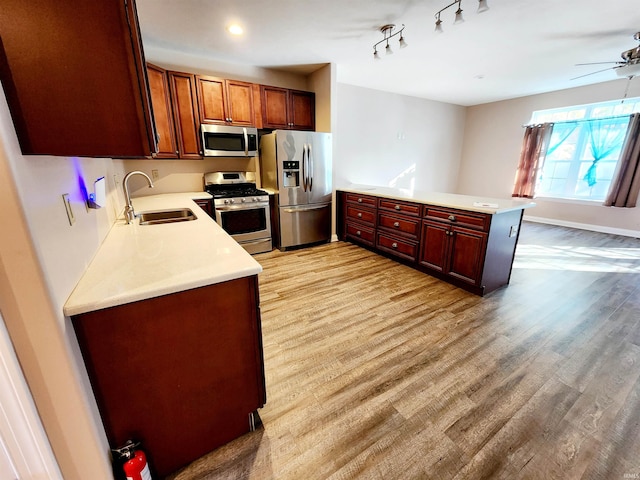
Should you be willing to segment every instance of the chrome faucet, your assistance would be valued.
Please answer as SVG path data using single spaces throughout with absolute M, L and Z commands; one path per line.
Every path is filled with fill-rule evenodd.
M 141 171 L 131 171 L 124 176 L 123 184 L 125 196 L 125 199 L 127 203 L 124 210 L 125 215 L 126 223 L 129 224 L 134 220 L 135 216 L 134 208 L 133 208 L 128 188 L 128 181 L 131 176 L 136 175 L 141 175 L 147 179 L 148 184 L 149 188 L 153 188 L 154 186 L 152 181 L 150 177 L 145 173 Z

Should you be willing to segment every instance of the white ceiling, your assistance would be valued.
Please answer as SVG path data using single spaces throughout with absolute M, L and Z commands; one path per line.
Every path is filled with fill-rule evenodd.
M 336 63 L 339 82 L 467 106 L 613 80 L 620 77 L 612 70 L 573 80 L 577 76 L 610 67 L 606 65 L 575 66 L 576 63 L 618 61 L 621 52 L 639 45 L 632 37 L 640 28 L 640 0 L 488 0 L 490 10 L 477 14 L 477 0 L 462 0 L 465 22 L 453 25 L 455 6 L 442 13 L 444 33 L 435 33 L 434 14 L 452 0 L 136 0 L 144 45 L 170 51 L 173 63 L 180 65 L 180 55 L 187 53 L 223 62 L 310 72 L 320 64 Z M 404 34 L 408 47 L 398 49 L 397 36 L 391 40 L 393 55 L 382 55 L 380 60 L 373 60 L 373 44 L 384 38 L 379 27 L 388 23 L 406 26 Z M 231 37 L 224 28 L 232 22 L 241 23 L 245 30 L 244 37 Z

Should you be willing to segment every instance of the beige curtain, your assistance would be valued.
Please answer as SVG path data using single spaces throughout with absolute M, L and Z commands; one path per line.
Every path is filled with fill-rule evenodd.
M 544 157 L 551 133 L 553 129 L 553 124 L 545 124 L 526 126 L 521 153 L 514 184 L 513 197 L 533 198 L 535 193 L 535 189 L 538 172 L 542 167 Z
M 605 206 L 626 207 L 635 207 L 640 189 L 640 114 L 636 113 L 630 116 L 629 125 L 620 158 L 617 164 L 607 196 L 604 203 Z

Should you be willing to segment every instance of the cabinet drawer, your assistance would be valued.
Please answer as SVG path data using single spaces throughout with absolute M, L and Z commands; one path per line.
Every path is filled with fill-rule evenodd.
M 356 242 L 374 246 L 375 242 L 375 234 L 373 229 L 364 226 L 356 223 L 352 223 L 348 222 L 346 225 L 346 238 Z
M 453 225 L 457 225 L 479 229 L 486 231 L 488 230 L 490 223 L 490 216 L 483 214 L 449 209 L 435 208 L 426 205 L 425 210 L 425 217 L 434 220 L 444 221 Z
M 399 201 L 391 199 L 386 199 L 380 198 L 378 207 L 381 209 L 406 214 L 404 215 L 420 216 L 421 212 L 421 205 L 412 203 Z
M 357 194 L 350 193 L 346 193 L 346 201 L 348 202 L 357 203 L 363 205 L 369 206 L 375 208 L 377 205 L 375 197 L 366 196 Z
M 379 232 L 377 235 L 377 242 L 376 247 L 381 250 L 401 258 L 415 262 L 417 258 L 418 244 L 409 240 L 404 240 L 390 236 Z
M 402 234 L 405 234 L 417 239 L 419 233 L 420 223 L 419 219 L 409 218 L 401 216 L 393 216 L 386 213 L 378 213 L 378 226 L 389 229 Z
M 348 221 L 352 220 L 365 223 L 373 227 L 375 224 L 375 210 L 361 207 L 356 205 L 347 204 L 346 209 L 346 220 Z

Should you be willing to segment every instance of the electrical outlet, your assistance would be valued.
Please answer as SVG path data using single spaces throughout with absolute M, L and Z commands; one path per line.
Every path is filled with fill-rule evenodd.
M 71 206 L 68 193 L 62 195 L 63 200 L 68 219 L 70 226 L 71 226 L 75 223 L 75 219 Z
M 514 225 L 510 227 L 509 237 L 514 237 L 517 235 L 518 231 L 518 226 L 516 225 Z
M 157 169 L 153 169 L 151 173 L 152 173 L 152 179 L 153 181 L 157 181 L 159 178 L 159 173 Z

